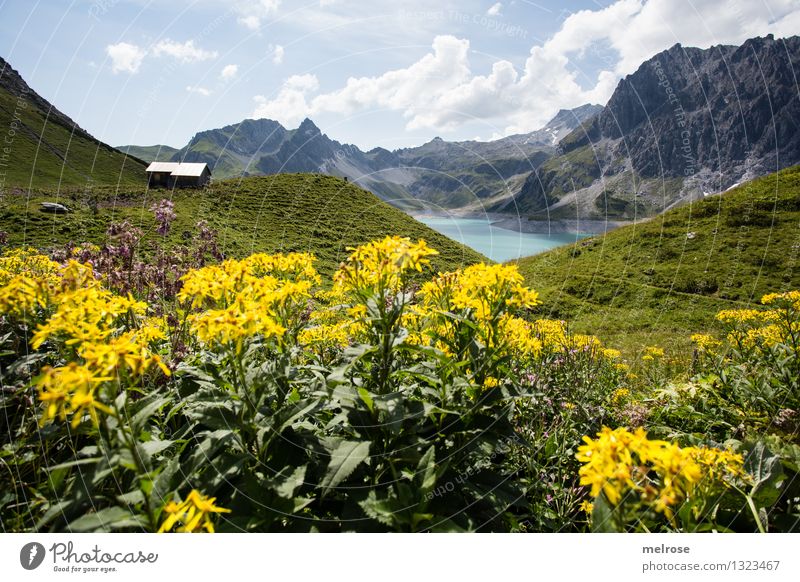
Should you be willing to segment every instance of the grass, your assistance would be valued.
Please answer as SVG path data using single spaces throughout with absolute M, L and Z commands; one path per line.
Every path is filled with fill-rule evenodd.
M 652 219 L 520 261 L 519 265 L 529 284 L 540 292 L 543 300 L 542 311 L 550 316 L 568 319 L 575 331 L 596 334 L 609 344 L 633 355 L 646 345 L 662 345 L 674 352 L 684 354 L 691 350 L 689 337 L 692 333 L 716 329 L 714 316 L 719 310 L 744 307 L 758 302 L 765 292 L 800 289 L 800 165 L 748 183 L 722 195 L 716 196 L 670 211 Z
M 52 120 L 47 121 L 44 114 L 27 101 L 22 106 L 18 99 L 4 89 L 0 89 L 0 129 L 5 139 L 0 179 L 0 200 L 4 191 L 15 188 L 56 189 L 68 187 L 89 188 L 97 184 L 119 184 L 126 187 L 145 183 L 144 166 L 140 161 L 127 157 L 120 152 L 98 141 L 91 140 Z
M 154 161 L 167 162 L 172 160 L 173 155 L 177 153 L 179 149 L 164 145 L 143 146 L 129 145 L 118 146 L 117 149 L 131 156 L 133 156 L 148 163 Z
M 59 195 L 46 192 L 10 195 L 0 210 L 0 230 L 8 232 L 10 245 L 26 244 L 41 248 L 73 243 L 103 241 L 109 224 L 126 220 L 144 229 L 149 237 L 157 237 L 151 205 L 164 197 L 171 199 L 178 215 L 170 234 L 170 242 L 178 243 L 191 234 L 195 223 L 202 218 L 218 231 L 222 248 L 229 256 L 242 257 L 255 252 L 310 251 L 318 255 L 320 272 L 329 276 L 347 255 L 346 248 L 392 234 L 424 239 L 442 254 L 433 261 L 437 270 L 452 270 L 460 266 L 487 260 L 482 255 L 440 234 L 354 185 L 336 177 L 306 174 L 282 174 L 217 182 L 205 190 L 147 190 L 143 188 L 117 189 L 100 189 L 96 213 L 78 190 Z M 65 215 L 43 214 L 37 209 L 42 201 L 62 202 L 75 211 Z

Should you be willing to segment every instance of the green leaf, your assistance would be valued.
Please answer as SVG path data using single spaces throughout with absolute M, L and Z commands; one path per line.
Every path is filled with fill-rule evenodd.
M 614 524 L 613 514 L 614 510 L 605 498 L 605 496 L 601 494 L 594 500 L 591 523 L 593 532 L 598 533 L 613 533 L 618 531 Z
M 431 445 L 429 448 L 419 461 L 417 468 L 418 473 L 422 474 L 422 484 L 419 491 L 424 495 L 432 490 L 437 480 L 435 457 L 435 446 Z
M 348 477 L 357 467 L 360 464 L 368 458 L 371 443 L 367 441 L 340 441 L 338 445 L 331 453 L 331 459 L 326 473 L 320 485 L 323 489 L 323 494 L 327 493 L 331 489 L 335 487 Z
M 363 387 L 359 387 L 358 392 L 361 399 L 364 402 L 371 413 L 374 412 L 374 405 L 372 397 L 370 393 L 367 389 Z
M 750 495 L 757 508 L 771 507 L 780 497 L 782 486 L 785 476 L 780 458 L 769 450 L 763 442 L 758 442 L 745 457 L 744 468 L 753 478 L 754 484 L 751 490 Z
M 396 509 L 392 506 L 394 505 L 390 500 L 384 499 L 378 500 L 376 496 L 374 489 L 369 494 L 367 498 L 358 503 L 366 515 L 384 525 L 392 526 L 396 519 Z
M 132 514 L 130 510 L 120 507 L 110 507 L 101 510 L 95 513 L 88 514 L 81 517 L 69 524 L 69 530 L 76 532 L 85 532 L 108 531 L 116 529 L 129 528 L 140 528 L 144 526 L 145 522 L 139 515 Z
M 152 456 L 156 455 L 161 452 L 173 445 L 173 441 L 169 440 L 152 440 L 143 443 L 139 443 L 139 447 L 141 447 L 147 455 Z
M 130 424 L 134 431 L 138 431 L 157 411 L 170 402 L 170 398 L 153 395 L 147 397 L 137 404 L 136 411 L 131 419 Z
M 275 490 L 278 495 L 287 499 L 292 499 L 297 489 L 304 484 L 306 469 L 306 465 L 298 467 L 287 477 L 285 481 L 276 487 Z

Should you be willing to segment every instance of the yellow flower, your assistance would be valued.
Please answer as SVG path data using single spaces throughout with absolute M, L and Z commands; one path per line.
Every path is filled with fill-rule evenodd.
M 699 350 L 703 352 L 712 353 L 721 345 L 721 342 L 709 334 L 695 334 L 691 336 L 691 341 L 696 344 Z
M 60 267 L 56 262 L 52 261 L 47 257 L 26 249 L 16 249 L 5 252 L 0 258 L 0 314 L 7 314 L 17 318 L 25 318 L 36 314 L 37 310 L 45 308 L 50 304 L 52 296 L 60 280 L 58 274 Z
M 640 502 L 651 505 L 654 510 L 672 518 L 673 508 L 692 494 L 696 486 L 703 481 L 713 483 L 721 479 L 720 466 L 726 467 L 725 477 L 734 475 L 737 460 L 724 452 L 714 449 L 682 448 L 674 443 L 658 440 L 648 440 L 645 430 L 640 428 L 632 433 L 625 428 L 611 429 L 605 426 L 595 439 L 584 437 L 584 444 L 578 450 L 576 457 L 583 465 L 579 470 L 580 484 L 590 486 L 593 498 L 603 493 L 611 504 L 617 504 L 627 495 L 637 495 Z
M 78 350 L 78 354 L 87 364 L 92 369 L 105 376 L 111 376 L 126 371 L 135 377 L 143 374 L 153 365 L 158 366 L 165 375 L 169 376 L 170 372 L 161 360 L 159 356 L 150 352 L 144 339 L 137 335 L 137 331 L 123 333 L 116 337 L 109 338 L 102 342 L 84 342 Z
M 717 314 L 716 319 L 724 324 L 733 325 L 749 324 L 760 323 L 764 317 L 764 312 L 754 309 L 743 309 L 739 310 L 725 310 L 721 311 Z
M 220 513 L 230 513 L 231 509 L 226 509 L 215 505 L 216 498 L 208 498 L 196 490 L 192 490 L 185 500 L 180 502 L 170 501 L 164 506 L 164 511 L 167 515 L 157 533 L 170 532 L 177 524 L 181 525 L 175 531 L 182 533 L 192 533 L 204 529 L 209 533 L 214 533 L 214 526 L 210 516 Z
M 538 294 L 524 286 L 524 277 L 519 273 L 516 265 L 509 264 L 487 265 L 480 263 L 466 268 L 459 276 L 452 295 L 451 304 L 455 309 L 471 309 L 477 320 L 485 320 L 497 316 L 499 312 L 511 307 L 519 307 L 523 308 L 532 307 L 538 304 Z
M 241 351 L 243 340 L 258 334 L 265 338 L 282 336 L 286 329 L 275 321 L 274 313 L 266 308 L 263 304 L 250 301 L 237 301 L 229 307 L 224 309 L 213 309 L 194 315 L 190 318 L 192 331 L 196 334 L 199 340 L 207 344 L 235 344 L 237 353 Z
M 146 303 L 135 300 L 131 297 L 121 297 L 97 286 L 93 285 L 89 287 L 66 291 L 59 297 L 57 309 L 46 323 L 38 326 L 31 343 L 34 349 L 38 349 L 44 341 L 52 338 L 64 340 L 67 345 L 75 345 L 88 341 L 103 342 L 116 328 L 115 321 L 124 314 L 133 313 L 141 316 L 147 309 Z
M 539 319 L 533 322 L 533 330 L 542 343 L 544 349 L 550 352 L 557 352 L 565 349 L 567 342 L 566 324 L 562 321 L 556 320 Z
M 388 236 L 381 241 L 375 241 L 353 248 L 347 248 L 352 252 L 334 276 L 335 285 L 341 289 L 369 293 L 389 291 L 398 291 L 404 283 L 407 273 L 411 271 L 421 272 L 424 266 L 430 265 L 430 257 L 439 253 L 430 248 L 423 239 L 414 244 L 408 237 Z
M 500 384 L 500 382 L 497 378 L 490 376 L 488 376 L 484 379 L 483 384 L 483 388 L 488 389 L 496 387 Z
M 71 424 L 74 429 L 79 425 L 85 413 L 88 413 L 94 423 L 98 423 L 97 410 L 111 415 L 113 410 L 95 398 L 95 391 L 97 386 L 110 378 L 97 375 L 87 367 L 71 362 L 67 366 L 56 368 L 48 367 L 44 369 L 42 374 L 34 383 L 38 388 L 39 399 L 45 406 L 40 422 L 42 426 L 54 420 L 58 419 L 65 422 L 69 416 L 73 416 Z
M 593 511 L 594 507 L 593 503 L 587 500 L 585 500 L 580 503 L 578 509 L 583 512 L 588 516 L 592 516 L 591 515 Z
M 761 300 L 762 304 L 767 305 L 773 305 L 778 307 L 791 308 L 795 310 L 800 310 L 800 291 L 795 290 L 781 293 L 773 293 L 764 295 Z
M 696 447 L 691 449 L 691 453 L 696 461 L 704 468 L 706 474 L 712 479 L 719 480 L 731 477 L 741 477 L 745 475 L 743 464 L 744 463 L 743 456 L 732 451 L 706 447 Z
M 343 348 L 350 344 L 350 340 L 347 331 L 348 324 L 325 325 L 320 325 L 304 328 L 298 335 L 298 343 L 302 346 L 307 346 L 319 349 L 330 348 Z
M 630 395 L 630 390 L 626 388 L 619 388 L 613 392 L 611 396 L 611 402 L 613 406 L 618 406 L 627 399 Z
M 641 359 L 644 361 L 652 361 L 664 358 L 665 353 L 664 349 L 659 347 L 653 346 L 649 346 L 645 348 L 645 352 Z

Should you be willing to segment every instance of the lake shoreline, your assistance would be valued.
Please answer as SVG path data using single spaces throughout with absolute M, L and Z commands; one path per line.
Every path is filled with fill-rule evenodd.
M 559 246 L 573 244 L 587 235 L 567 231 L 569 224 L 559 225 L 566 230 L 557 233 L 553 229 L 542 232 L 526 232 L 516 229 L 503 228 L 488 216 L 472 217 L 428 213 L 415 217 L 421 222 L 444 235 L 477 251 L 493 261 L 503 262 L 542 253 Z
M 437 212 L 413 212 L 409 215 L 418 220 L 437 218 L 480 219 L 489 221 L 492 226 L 515 232 L 530 234 L 578 234 L 588 236 L 607 233 L 620 227 L 632 224 L 632 221 L 558 219 L 548 220 L 529 220 L 525 218 L 501 213 L 479 213 Z

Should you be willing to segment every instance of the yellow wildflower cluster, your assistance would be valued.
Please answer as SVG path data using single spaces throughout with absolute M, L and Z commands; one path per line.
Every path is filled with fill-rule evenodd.
M 536 292 L 524 287 L 522 276 L 515 265 L 493 265 L 477 264 L 460 271 L 440 274 L 422 286 L 416 297 L 418 302 L 403 319 L 402 323 L 410 332 L 408 343 L 432 345 L 446 353 L 452 353 L 451 346 L 458 336 L 459 320 L 450 314 L 457 313 L 474 321 L 481 341 L 489 348 L 502 349 L 519 358 L 537 357 L 542 349 L 541 342 L 534 334 L 530 323 L 512 314 L 513 310 L 534 306 L 538 303 Z
M 663 359 L 665 355 L 664 349 L 656 346 L 649 346 L 645 348 L 642 358 L 643 361 L 654 361 L 658 359 Z
M 176 525 L 180 525 L 175 531 L 181 533 L 193 533 L 203 529 L 209 533 L 214 533 L 214 526 L 211 518 L 212 514 L 230 513 L 230 510 L 215 505 L 216 498 L 208 498 L 196 490 L 192 490 L 185 500 L 180 502 L 170 501 L 163 507 L 166 517 L 157 533 L 171 532 Z
M 700 352 L 713 354 L 717 348 L 721 345 L 721 342 L 709 334 L 693 334 L 691 337 L 691 341 L 695 344 Z
M 593 498 L 603 493 L 611 504 L 616 505 L 631 495 L 635 495 L 637 500 L 670 518 L 674 513 L 674 508 L 692 495 L 699 484 L 724 484 L 726 480 L 743 474 L 743 461 L 741 456 L 728 451 L 699 447 L 681 447 L 676 444 L 661 440 L 649 440 L 644 429 L 640 428 L 633 433 L 624 428 L 611 429 L 605 426 L 595 439 L 583 437 L 585 444 L 579 447 L 576 457 L 583 465 L 579 470 L 581 485 L 590 486 Z
M 381 241 L 374 241 L 355 248 L 349 247 L 351 253 L 334 276 L 335 283 L 339 288 L 368 294 L 398 291 L 402 286 L 408 273 L 412 271 L 422 272 L 423 267 L 430 264 L 429 256 L 438 255 L 437 251 L 428 247 L 426 241 L 420 240 L 414 243 L 407 237 L 388 236 Z
M 193 331 L 200 341 L 207 344 L 234 345 L 237 352 L 241 351 L 244 339 L 257 335 L 267 338 L 282 336 L 290 326 L 296 323 L 296 311 L 310 296 L 311 288 L 321 280 L 313 267 L 314 257 L 307 253 L 273 254 L 256 254 L 242 260 L 228 260 L 219 265 L 213 265 L 191 271 L 182 278 L 183 286 L 177 298 L 194 308 L 201 307 L 207 310 L 192 315 L 190 319 Z
M 112 378 L 99 376 L 87 366 L 72 362 L 67 365 L 59 368 L 46 367 L 39 378 L 35 382 L 38 388 L 39 399 L 45 406 L 39 424 L 44 425 L 53 420 L 60 420 L 64 423 L 71 416 L 71 425 L 74 429 L 79 425 L 85 413 L 89 414 L 94 424 L 98 423 L 97 410 L 111 415 L 112 410 L 95 397 L 97 385 Z
M 722 323 L 731 325 L 750 324 L 756 324 L 761 322 L 764 320 L 766 312 L 754 309 L 742 309 L 738 310 L 725 310 L 718 312 L 716 319 Z
M 630 390 L 626 388 L 617 388 L 612 394 L 610 399 L 612 405 L 616 407 L 620 405 L 626 401 L 630 396 Z
M 796 311 L 800 311 L 800 291 L 795 290 L 787 292 L 766 294 L 761 299 L 762 304 L 771 306 L 775 308 L 790 308 Z
M 538 293 L 524 286 L 524 277 L 520 274 L 516 265 L 486 265 L 482 263 L 468 267 L 459 274 L 449 297 L 450 307 L 454 310 L 469 309 L 480 322 L 497 317 L 507 310 L 517 308 L 529 308 L 538 305 Z
M 765 349 L 780 343 L 793 343 L 800 332 L 800 291 L 790 291 L 788 292 L 766 294 L 761 299 L 761 303 L 772 308 L 767 310 L 749 309 L 720 311 L 715 318 L 724 325 L 727 331 L 727 341 L 741 349 Z M 709 352 L 722 343 L 711 336 L 699 334 L 691 337 L 701 350 Z
M 354 299 L 341 289 L 336 287 L 329 291 L 318 291 L 314 296 L 317 308 L 309 314 L 309 325 L 299 332 L 297 338 L 298 344 L 315 352 L 321 354 L 331 349 L 340 349 L 346 347 L 354 340 L 358 340 L 364 337 L 367 328 L 366 324 L 367 310 L 365 304 L 346 305 Z
M 18 250 L 5 254 L 0 260 L 0 312 L 15 315 L 24 315 L 38 309 L 41 314 L 40 322 L 35 328 L 31 344 L 37 350 L 47 341 L 53 341 L 68 348 L 80 360 L 60 367 L 46 367 L 34 382 L 44 409 L 40 420 L 42 424 L 57 420 L 65 421 L 70 417 L 73 428 L 78 426 L 86 414 L 97 424 L 99 411 L 111 415 L 112 409 L 99 398 L 99 386 L 115 379 L 122 373 L 137 378 L 155 364 L 166 374 L 170 373 L 156 354 L 150 353 L 149 344 L 165 338 L 164 325 L 151 318 L 137 325 L 148 305 L 129 297 L 121 297 L 105 289 L 95 275 L 91 266 L 70 260 L 64 267 L 42 255 Z M 124 323 L 133 329 L 121 332 Z
M 331 325 L 321 324 L 304 328 L 298 335 L 298 343 L 302 346 L 312 347 L 316 349 L 335 348 L 343 348 L 350 344 L 350 336 L 346 324 L 335 324 Z
M 60 265 L 45 256 L 26 249 L 15 249 L 6 252 L 0 259 L 0 314 L 6 314 L 18 318 L 25 318 L 35 314 L 37 310 L 46 308 L 49 304 L 52 291 L 60 282 L 59 274 Z

